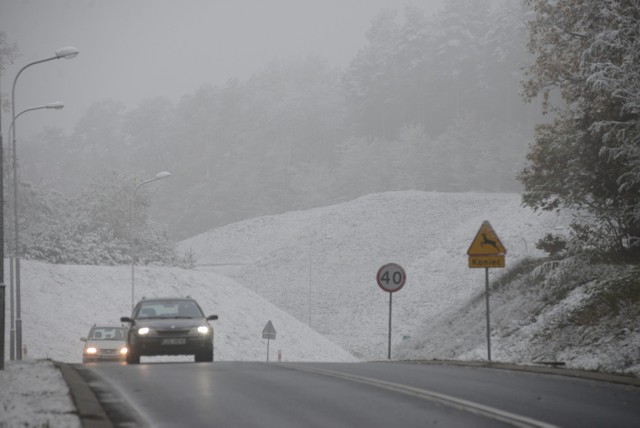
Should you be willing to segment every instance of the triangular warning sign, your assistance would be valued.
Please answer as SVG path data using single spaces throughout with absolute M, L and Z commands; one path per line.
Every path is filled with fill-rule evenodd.
M 276 336 L 276 331 L 270 319 L 262 331 L 262 335 L 263 339 L 271 339 L 275 340 Z
M 484 221 L 481 226 L 467 252 L 468 256 L 501 255 L 506 254 L 506 250 L 488 221 Z

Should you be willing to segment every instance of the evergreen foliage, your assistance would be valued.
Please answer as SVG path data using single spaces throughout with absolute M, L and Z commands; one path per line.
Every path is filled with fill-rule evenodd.
M 131 194 L 136 180 L 114 172 L 108 179 L 100 178 L 90 184 L 84 192 L 75 198 L 68 198 L 56 192 L 43 191 L 33 186 L 23 185 L 20 191 L 21 198 L 19 208 L 21 257 L 61 264 L 115 265 L 131 263 L 131 237 L 135 237 L 136 253 L 136 263 L 189 267 L 194 265 L 193 253 L 181 257 L 177 252 L 175 243 L 148 221 L 149 195 L 142 190 L 136 194 L 136 216 L 132 231 L 131 218 Z M 13 255 L 13 222 L 8 222 L 7 227 L 7 242 Z M 12 201 L 8 200 L 10 210 Z
M 640 246 L 640 157 L 638 146 L 638 9 L 633 0 L 500 2 L 451 0 L 435 16 L 428 16 L 418 7 L 382 11 L 371 23 L 366 42 L 345 70 L 336 70 L 317 57 L 293 58 L 274 61 L 245 81 L 232 79 L 222 86 L 204 85 L 175 104 L 166 98 L 149 99 L 130 111 L 112 100 L 93 104 L 70 135 L 49 129 L 33 141 L 21 143 L 22 174 L 43 189 L 57 189 L 74 201 L 88 184 L 117 170 L 132 176 L 148 176 L 165 169 L 173 174 L 154 200 L 154 220 L 167 224 L 172 239 L 179 239 L 246 218 L 326 205 L 374 192 L 398 190 L 509 192 L 525 187 L 524 204 L 549 211 L 564 206 L 580 209 L 585 220 L 576 225 L 605 240 L 601 248 L 636 251 Z M 100 218 L 115 242 L 126 240 L 123 198 L 106 212 L 103 205 L 84 209 L 85 216 Z M 543 121 L 536 111 L 538 97 L 551 120 Z M 524 160 L 536 122 L 535 142 Z M 520 81 L 526 77 L 522 87 L 526 105 L 518 92 Z M 583 246 L 584 241 L 576 240 L 568 248 Z M 533 61 L 524 71 L 521 65 Z
M 607 1 L 585 0 L 525 0 L 536 14 L 529 24 L 529 49 L 535 56 L 535 62 L 528 67 L 528 80 L 524 82 L 524 98 L 530 100 L 539 95 L 543 97 L 546 111 L 555 113 L 555 119 L 550 123 L 538 125 L 536 129 L 536 141 L 527 157 L 529 164 L 518 177 L 525 186 L 524 203 L 534 208 L 553 210 L 564 206 L 579 209 L 586 213 L 594 224 L 588 226 L 594 234 L 602 237 L 600 248 L 623 252 L 640 252 L 640 143 L 639 124 L 640 112 L 638 79 L 640 75 L 640 8 L 635 0 L 611 0 Z M 560 102 L 554 103 L 554 95 L 560 95 Z
M 154 220 L 168 224 L 172 238 L 183 238 L 242 219 L 331 204 L 374 192 L 399 190 L 512 192 L 522 189 L 515 176 L 524 166 L 524 156 L 530 140 L 534 106 L 522 104 L 518 91 L 520 64 L 526 57 L 523 11 L 508 1 L 498 7 L 485 0 L 478 14 L 476 1 L 451 0 L 438 15 L 428 16 L 418 7 L 381 12 L 371 23 L 365 44 L 344 71 L 332 68 L 322 59 L 311 57 L 286 58 L 271 62 L 244 82 L 233 78 L 221 86 L 205 85 L 174 103 L 164 98 L 149 99 L 130 111 L 114 101 L 95 102 L 69 136 L 49 129 L 32 142 L 21 143 L 23 175 L 39 185 L 71 195 L 82 193 L 86 183 L 117 170 L 132 175 L 147 176 L 166 169 L 173 177 L 154 198 Z

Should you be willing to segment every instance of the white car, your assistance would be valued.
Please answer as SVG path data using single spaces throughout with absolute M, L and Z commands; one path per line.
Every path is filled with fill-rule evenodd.
M 127 328 L 116 326 L 99 326 L 93 325 L 87 337 L 82 337 L 81 341 L 85 342 L 82 354 L 83 363 L 103 361 L 116 361 L 121 362 L 126 361 L 127 351 L 126 340 Z

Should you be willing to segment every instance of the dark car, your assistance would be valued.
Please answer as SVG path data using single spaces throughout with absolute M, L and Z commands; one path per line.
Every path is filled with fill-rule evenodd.
M 142 299 L 135 307 L 131 317 L 122 317 L 120 321 L 130 323 L 126 344 L 128 349 L 126 360 L 128 364 L 139 364 L 141 356 L 174 355 L 194 355 L 195 362 L 213 362 L 213 328 L 207 321 L 219 319 L 217 315 L 211 315 L 206 317 L 197 302 L 189 297 L 179 298 L 164 298 Z
M 94 324 L 91 328 L 87 337 L 82 337 L 81 341 L 85 342 L 83 349 L 82 357 L 83 363 L 103 361 L 124 361 L 127 354 L 127 349 L 125 341 L 127 328 L 118 326 L 98 326 Z

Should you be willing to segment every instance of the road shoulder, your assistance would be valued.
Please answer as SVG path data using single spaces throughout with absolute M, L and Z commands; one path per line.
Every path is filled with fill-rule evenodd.
M 113 428 L 114 426 L 94 393 L 86 382 L 72 366 L 68 364 L 57 362 L 53 362 L 61 372 L 63 377 L 69 388 L 71 396 L 77 410 L 78 416 L 81 420 L 82 426 L 86 428 Z
M 423 364 L 438 364 L 489 368 L 506 370 L 521 371 L 544 374 L 573 377 L 636 386 L 640 386 L 640 378 L 637 377 L 591 371 L 539 365 L 527 365 L 507 363 L 480 361 L 465 361 L 443 360 L 407 360 L 406 363 Z

